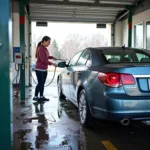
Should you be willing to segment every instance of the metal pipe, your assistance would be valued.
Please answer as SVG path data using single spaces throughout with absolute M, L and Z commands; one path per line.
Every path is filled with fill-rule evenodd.
M 129 10 L 127 11 L 122 15 L 118 18 L 117 18 L 116 22 L 117 21 L 121 19 L 126 16 L 129 12 Z

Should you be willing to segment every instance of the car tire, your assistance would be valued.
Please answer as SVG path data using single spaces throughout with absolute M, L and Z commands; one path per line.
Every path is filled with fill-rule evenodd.
M 95 123 L 95 119 L 92 117 L 91 113 L 87 100 L 87 98 L 85 90 L 84 89 L 80 92 L 78 101 L 79 103 L 78 107 L 79 111 L 80 122 L 82 126 L 87 127 L 93 127 Z
M 58 78 L 57 84 L 58 92 L 58 96 L 60 100 L 61 101 L 65 100 L 66 97 L 65 96 L 62 91 L 62 83 L 60 78 Z

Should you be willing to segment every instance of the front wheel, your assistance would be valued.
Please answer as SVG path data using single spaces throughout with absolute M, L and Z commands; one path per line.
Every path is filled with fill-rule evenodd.
M 87 127 L 92 127 L 95 123 L 95 119 L 92 117 L 89 107 L 87 100 L 86 94 L 84 89 L 80 92 L 79 97 L 79 110 L 80 122 L 82 126 Z

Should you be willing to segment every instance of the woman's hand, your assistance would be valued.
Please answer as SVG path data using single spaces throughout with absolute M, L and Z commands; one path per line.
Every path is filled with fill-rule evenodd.
M 58 60 L 58 59 L 52 56 L 49 56 L 49 59 Z
M 51 64 L 55 67 L 58 67 L 58 65 L 54 63 Z
M 57 58 L 53 57 L 53 60 L 59 60 Z

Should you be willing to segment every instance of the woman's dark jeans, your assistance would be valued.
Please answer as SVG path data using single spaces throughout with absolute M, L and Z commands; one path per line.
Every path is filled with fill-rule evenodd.
M 38 82 L 38 83 L 35 89 L 35 96 L 37 97 L 40 92 L 40 97 L 42 97 L 44 92 L 44 86 L 47 76 L 47 71 L 41 71 L 35 70 Z

